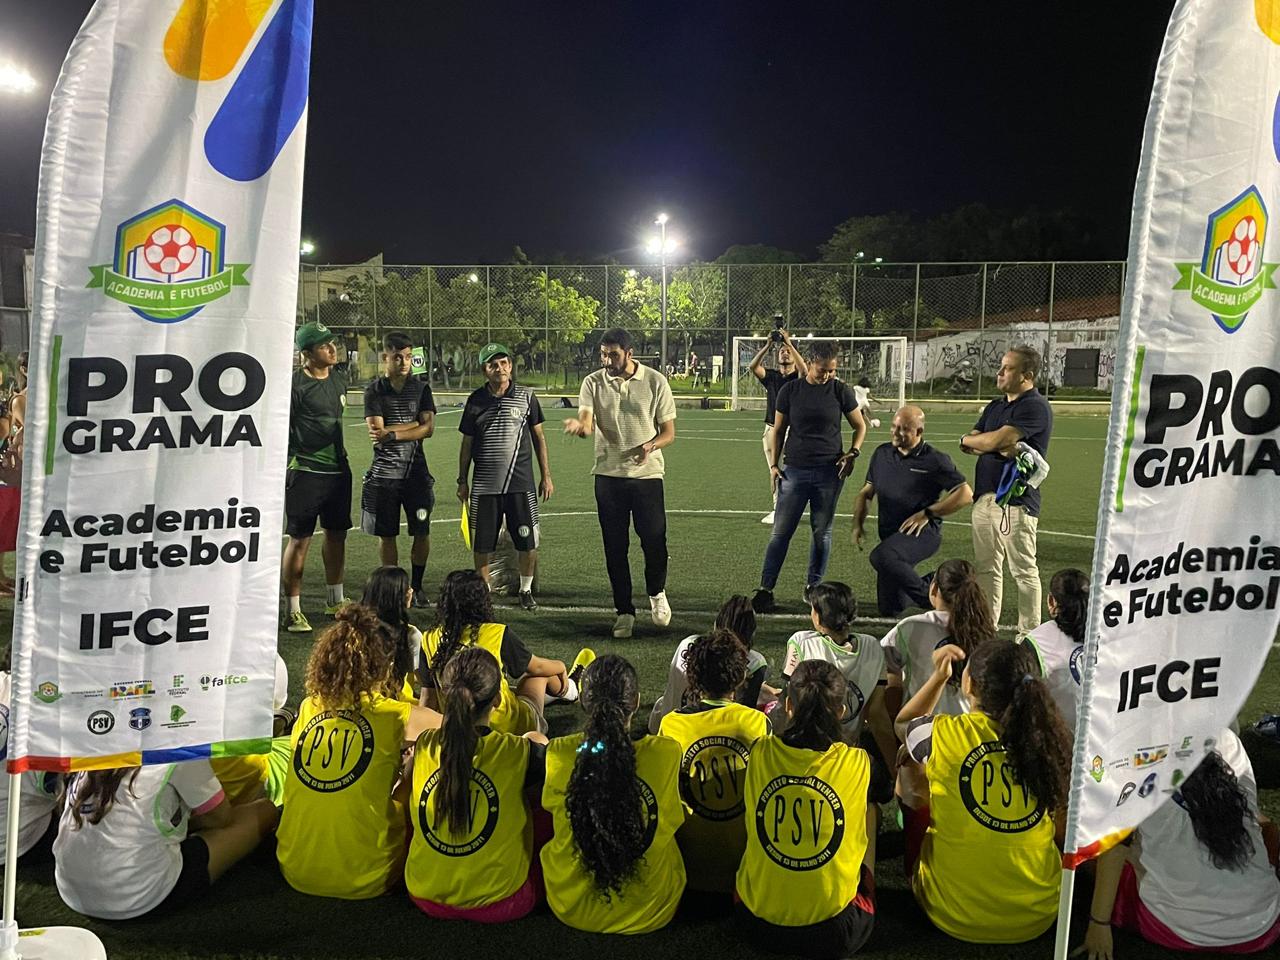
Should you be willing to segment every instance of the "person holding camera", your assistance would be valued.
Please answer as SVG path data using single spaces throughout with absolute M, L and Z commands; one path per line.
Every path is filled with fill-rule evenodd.
M 830 340 L 814 340 L 805 377 L 786 383 L 779 391 L 776 403 L 771 474 L 778 482 L 778 500 L 771 538 L 766 551 L 760 585 L 751 602 L 758 614 L 776 610 L 773 592 L 793 535 L 805 509 L 809 508 L 812 539 L 804 596 L 807 602 L 809 589 L 823 579 L 830 556 L 835 509 L 844 481 L 851 475 L 867 431 L 850 386 L 835 378 L 838 346 Z M 851 448 L 846 453 L 842 444 L 841 419 L 847 420 L 854 432 Z
M 749 370 L 763 385 L 766 395 L 765 422 L 762 440 L 765 459 L 770 475 L 772 510 L 761 519 L 761 523 L 770 524 L 774 522 L 777 503 L 777 480 L 771 471 L 775 464 L 773 450 L 774 420 L 778 393 L 784 384 L 807 375 L 807 365 L 785 329 L 782 313 L 777 313 L 774 318 L 775 328 L 750 363 Z M 765 359 L 776 350 L 776 367 L 765 367 Z

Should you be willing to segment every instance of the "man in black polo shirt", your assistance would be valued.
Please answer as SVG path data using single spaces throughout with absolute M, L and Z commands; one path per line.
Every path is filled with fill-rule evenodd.
M 1023 441 L 1042 456 L 1046 457 L 1054 418 L 1050 405 L 1034 386 L 1041 362 L 1039 352 L 1028 346 L 1017 346 L 1004 354 L 995 382 L 1004 395 L 989 402 L 972 431 L 959 439 L 962 451 L 979 456 L 975 474 L 975 500 L 972 512 L 975 565 L 978 577 L 992 604 L 995 623 L 999 623 L 1002 601 L 1004 567 L 1006 559 L 1018 589 L 1018 631 L 1029 632 L 1041 623 L 1041 582 L 1036 559 L 1036 537 L 1041 505 L 1040 490 L 1028 486 L 1025 491 L 1001 504 L 996 502 L 1006 470 L 1011 469 L 1018 443 Z
M 861 548 L 869 500 L 879 495 L 878 521 L 879 545 L 870 553 L 870 562 L 877 574 L 877 596 L 880 615 L 895 618 L 908 606 L 930 609 L 927 582 L 915 572 L 916 565 L 936 553 L 941 544 L 942 518 L 972 503 L 973 491 L 949 457 L 924 441 L 925 415 L 919 407 L 910 404 L 898 410 L 891 423 L 891 442 L 879 445 L 872 455 L 865 483 L 856 500 L 854 511 L 854 542 Z
M 400 527 L 400 514 L 403 507 L 412 544 L 411 550 L 413 605 L 421 608 L 429 605 L 421 582 L 429 554 L 430 515 L 434 504 L 433 483 L 422 448 L 422 441 L 433 434 L 436 409 L 431 388 L 425 379 L 412 375 L 412 341 L 405 334 L 392 332 L 384 338 L 382 355 L 384 375 L 374 380 L 364 391 L 364 413 L 373 447 L 373 461 L 364 478 L 361 502 L 361 529 L 380 538 L 380 557 L 382 565 L 398 565 L 397 538 Z

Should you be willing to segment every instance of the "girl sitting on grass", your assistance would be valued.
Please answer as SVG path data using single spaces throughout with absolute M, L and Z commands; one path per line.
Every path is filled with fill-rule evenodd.
M 581 703 L 586 715 L 584 732 L 550 741 L 542 803 L 553 819 L 553 837 L 540 851 L 548 904 L 563 924 L 588 932 L 633 934 L 647 933 L 665 926 L 677 910 L 686 884 L 685 868 L 674 836 L 686 817 L 679 793 L 680 745 L 668 737 L 649 735 L 632 742 L 630 723 L 640 701 L 636 671 L 622 656 L 607 655 L 595 660 L 584 672 Z
M 544 780 L 546 738 L 533 730 L 520 737 L 490 729 L 489 721 L 505 682 L 497 660 L 481 647 L 468 647 L 451 658 L 441 673 L 438 693 L 444 704 L 443 726 L 421 734 L 407 767 L 406 779 L 412 783 L 410 818 L 412 834 L 404 875 L 411 900 L 427 914 L 442 919 L 466 919 L 484 923 L 507 922 L 527 915 L 543 896 L 541 873 L 535 857 L 534 829 L 528 794 L 538 797 Z
M 832 663 L 815 659 L 798 664 L 786 689 L 782 708 L 787 718 L 786 732 L 756 741 L 746 773 L 746 849 L 737 872 L 736 885 L 743 930 L 753 944 L 771 950 L 824 960 L 848 956 L 865 945 L 875 920 L 874 862 L 877 813 L 866 801 L 872 769 L 866 751 L 844 743 L 843 717 L 849 702 L 843 673 Z
M 406 838 L 406 785 L 399 780 L 402 748 L 425 730 L 440 726 L 441 716 L 432 709 L 407 703 L 397 697 L 403 682 L 396 677 L 397 641 L 372 608 L 350 603 L 336 613 L 336 622 L 318 637 L 306 668 L 306 694 L 292 732 L 292 759 L 284 788 L 284 808 L 279 828 L 277 854 L 282 875 L 297 891 L 314 895 L 358 899 L 376 897 L 402 881 Z
M 1051 580 L 1047 604 L 1051 619 L 1019 639 L 1033 647 L 1039 661 L 1040 671 L 1070 731 L 1075 732 L 1083 670 L 1082 660 L 1089 595 L 1089 577 L 1081 570 L 1068 568 L 1056 572 Z
M 419 698 L 414 694 L 411 677 L 415 664 L 415 657 L 422 644 L 422 634 L 409 618 L 414 592 L 411 588 L 409 574 L 397 566 L 381 566 L 371 573 L 364 587 L 361 603 L 375 611 L 382 622 L 391 633 L 396 645 L 393 678 L 400 682 L 400 698 L 415 704 Z

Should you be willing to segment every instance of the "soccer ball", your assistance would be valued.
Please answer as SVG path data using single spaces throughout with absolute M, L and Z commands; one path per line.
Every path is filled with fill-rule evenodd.
M 880 428 L 880 420 L 877 418 L 871 418 L 870 421 L 870 426 L 873 428 Z
M 1237 222 L 1226 245 L 1225 256 L 1227 271 L 1224 278 L 1238 284 L 1242 284 L 1253 276 L 1261 249 L 1257 236 L 1257 224 L 1253 216 L 1246 215 Z
M 195 242 L 189 230 L 180 226 L 171 224 L 159 227 L 152 231 L 145 242 L 143 250 L 144 259 L 156 271 L 171 276 L 184 270 L 195 260 L 197 253 Z

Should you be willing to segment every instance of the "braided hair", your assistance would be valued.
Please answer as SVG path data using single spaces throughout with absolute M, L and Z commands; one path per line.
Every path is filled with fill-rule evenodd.
M 468 569 L 450 572 L 442 583 L 437 610 L 438 626 L 441 631 L 441 638 L 430 667 L 431 673 L 439 678 L 444 667 L 463 645 L 467 631 L 477 632 L 482 624 L 493 621 L 493 612 L 489 586 L 476 571 Z
M 621 656 L 610 654 L 596 659 L 584 673 L 580 701 L 586 714 L 584 733 L 566 789 L 566 809 L 578 858 L 593 882 L 596 891 L 607 900 L 621 894 L 627 882 L 633 878 L 646 848 L 647 817 L 637 776 L 635 751 L 629 731 L 629 718 L 638 703 L 638 682 L 635 668 Z

